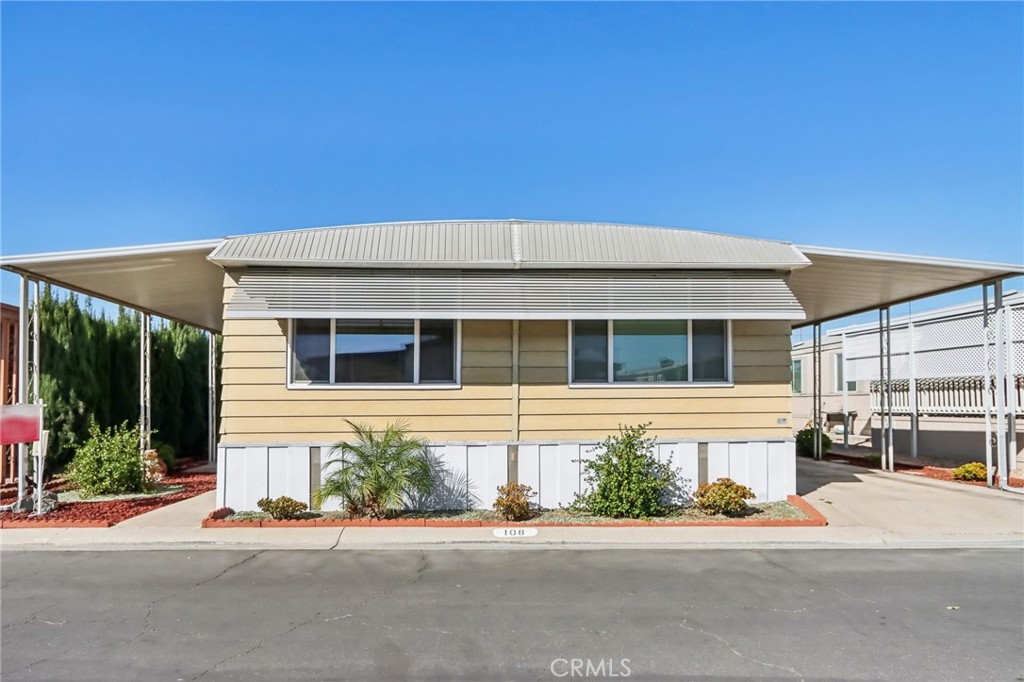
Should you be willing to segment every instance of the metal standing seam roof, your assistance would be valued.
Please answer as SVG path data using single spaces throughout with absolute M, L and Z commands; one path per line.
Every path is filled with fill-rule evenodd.
M 809 261 L 792 243 L 673 228 L 603 223 L 501 220 L 390 223 L 329 227 L 230 237 L 211 253 L 210 260 L 225 267 L 258 265 L 375 268 L 379 267 L 517 269 L 543 268 L 772 269 L 789 270 L 809 265 Z

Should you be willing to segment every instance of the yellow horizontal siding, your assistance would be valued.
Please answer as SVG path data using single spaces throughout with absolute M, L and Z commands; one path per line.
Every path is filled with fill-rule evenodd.
M 287 343 L 284 334 L 269 336 L 234 336 L 224 337 L 222 345 L 222 352 L 226 354 L 234 352 L 272 352 L 284 355 L 287 349 Z
M 559 415 L 572 416 L 584 414 L 598 415 L 645 414 L 653 417 L 657 415 L 730 413 L 735 414 L 767 413 L 772 414 L 783 413 L 791 407 L 791 398 L 783 396 L 753 399 L 745 398 L 645 398 L 640 400 L 641 408 L 637 410 L 629 407 L 622 398 L 604 398 L 595 393 L 584 399 L 534 399 L 521 401 L 521 415 Z
M 585 401 L 599 399 L 620 399 L 621 403 L 631 399 L 670 398 L 695 399 L 706 398 L 722 398 L 753 399 L 777 397 L 790 398 L 790 390 L 788 384 L 743 384 L 715 386 L 635 386 L 621 387 L 602 385 L 589 387 L 581 386 L 571 388 L 565 385 L 523 385 L 519 391 L 523 399 L 565 399 L 575 401 Z
M 604 432 L 612 432 L 622 423 L 630 424 L 650 422 L 660 430 L 684 430 L 703 431 L 711 429 L 728 429 L 773 428 L 778 426 L 775 412 L 763 413 L 737 412 L 700 412 L 665 414 L 653 414 L 645 410 L 639 411 L 630 410 L 619 414 L 531 415 L 521 415 L 521 433 L 534 432 L 548 432 L 574 429 Z
M 322 398 L 314 398 L 306 400 L 234 400 L 225 402 L 221 413 L 222 417 L 308 417 L 313 416 L 343 418 L 368 417 L 390 417 L 403 418 L 445 416 L 509 415 L 509 404 L 507 396 L 503 398 L 448 399 L 344 400 L 326 400 Z M 458 396 L 459 391 L 452 391 L 452 398 Z
M 418 388 L 360 389 L 317 387 L 289 389 L 285 386 L 282 373 L 280 382 L 274 384 L 254 385 L 224 385 L 221 395 L 224 404 L 235 402 L 288 402 L 317 401 L 328 403 L 348 404 L 362 402 L 378 402 L 386 404 L 391 402 L 422 401 L 445 403 L 456 401 L 470 401 L 492 399 L 510 400 L 512 388 L 508 385 L 464 385 L 460 388 Z
M 768 438 L 792 438 L 793 433 L 789 425 L 775 428 L 731 428 L 713 429 L 709 428 L 693 429 L 662 428 L 648 427 L 648 436 L 655 436 L 662 440 L 675 439 L 747 439 L 756 440 Z M 604 428 L 585 430 L 578 429 L 531 431 L 520 430 L 520 441 L 557 442 L 571 440 L 598 441 L 617 432 L 618 424 Z M 642 420 L 623 420 L 619 423 L 630 425 L 640 424 Z
M 462 328 L 461 388 L 386 389 L 309 388 L 288 390 L 285 385 L 286 324 L 275 320 L 228 320 L 225 324 L 222 367 L 222 441 L 227 443 L 258 442 L 329 442 L 345 436 L 344 417 L 380 426 L 395 419 L 408 419 L 413 431 L 434 441 L 510 440 L 511 436 L 512 325 L 510 321 L 463 321 Z M 623 425 L 652 421 L 651 433 L 664 437 L 758 437 L 791 435 L 791 424 L 776 422 L 791 415 L 789 335 L 791 326 L 785 321 L 737 321 L 733 323 L 734 386 L 622 387 L 568 388 L 567 325 L 566 321 L 521 321 L 520 326 L 520 439 L 525 440 L 598 440 Z
M 268 444 L 272 443 L 295 444 L 333 443 L 351 437 L 351 432 L 345 431 L 343 422 L 335 429 L 325 432 L 303 432 L 289 431 L 254 433 L 228 433 L 221 436 L 219 441 L 225 444 Z M 413 431 L 419 436 L 433 443 L 444 443 L 473 441 L 480 442 L 508 442 L 510 432 L 474 432 L 461 430 L 453 431 Z M 376 429 L 385 426 L 386 421 L 374 422 L 369 424 Z
M 221 359 L 221 368 L 230 370 L 239 369 L 257 369 L 274 368 L 284 371 L 286 364 L 286 351 L 282 349 L 271 352 L 240 352 L 236 351 L 224 352 Z
M 285 432 L 291 430 L 298 432 L 336 433 L 346 427 L 341 417 L 309 416 L 269 417 L 231 417 L 231 433 L 239 434 L 250 433 Z M 411 430 L 423 434 L 439 431 L 453 432 L 458 431 L 499 433 L 507 430 L 510 421 L 506 415 L 468 415 L 438 416 L 410 417 L 405 418 Z M 394 415 L 386 414 L 378 417 L 363 416 L 353 420 L 377 426 L 382 426 L 395 419 Z
M 372 389 L 333 387 L 287 389 L 285 382 L 287 324 L 273 320 L 228 320 L 225 325 L 222 366 L 221 440 L 226 443 L 261 442 L 320 442 L 337 440 L 346 434 L 345 418 L 379 427 L 397 419 L 407 420 L 412 431 L 433 441 L 504 440 L 511 439 L 511 323 L 507 321 L 464 321 L 462 341 L 462 388 L 430 387 Z

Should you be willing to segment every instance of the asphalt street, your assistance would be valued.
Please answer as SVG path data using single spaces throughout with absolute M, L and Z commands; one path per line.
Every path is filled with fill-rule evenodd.
M 126 551 L 92 552 L 4 551 L 0 557 L 2 588 L 2 674 L 4 680 L 172 680 L 537 680 L 621 678 L 640 680 L 1024 680 L 1024 553 L 1010 550 L 551 550 L 315 551 Z

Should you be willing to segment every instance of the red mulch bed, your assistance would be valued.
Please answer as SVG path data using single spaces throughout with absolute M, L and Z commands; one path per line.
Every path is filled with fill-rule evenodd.
M 953 468 L 914 465 L 896 462 L 896 471 L 901 473 L 963 484 L 983 487 L 987 485 L 985 481 L 966 481 L 954 479 L 952 474 Z M 824 457 L 828 461 L 833 461 L 876 470 L 880 468 L 877 463 L 870 460 L 852 456 L 829 454 Z M 1024 479 L 1020 479 L 1011 477 L 1008 484 L 1013 487 L 1024 487 Z M 994 480 L 997 485 L 1000 478 L 997 475 Z
M 169 485 L 183 485 L 184 489 L 178 492 L 154 497 L 96 502 L 62 502 L 56 510 L 42 518 L 31 517 L 27 514 L 17 514 L 10 512 L 0 512 L 0 522 L 4 528 L 19 526 L 61 526 L 82 525 L 109 526 L 160 507 L 194 497 L 216 488 L 216 473 L 191 473 L 187 470 L 176 472 L 165 477 L 161 483 Z M 58 483 L 47 489 L 59 489 Z

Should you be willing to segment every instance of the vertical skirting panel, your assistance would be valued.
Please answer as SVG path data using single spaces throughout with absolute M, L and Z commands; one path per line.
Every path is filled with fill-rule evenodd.
M 556 487 L 559 505 L 566 506 L 571 505 L 580 491 L 581 479 L 581 472 L 579 458 L 580 444 L 564 443 L 558 446 L 558 482 Z
M 768 444 L 768 462 L 767 466 L 768 476 L 768 488 L 767 499 L 772 501 L 783 500 L 790 494 L 795 494 L 795 449 L 793 443 L 781 442 L 773 442 Z
M 708 442 L 708 451 L 707 476 L 708 482 L 713 482 L 717 479 L 730 476 L 730 443 L 724 442 Z
M 698 474 L 698 445 L 695 441 L 686 443 L 658 443 L 657 448 L 657 456 L 660 462 L 670 462 L 677 475 L 677 489 L 672 496 L 671 503 L 687 505 L 692 501 L 692 496 L 697 486 Z
M 559 444 L 541 444 L 539 448 L 539 475 L 538 501 L 541 507 L 548 508 L 557 508 L 559 500 Z
M 751 488 L 757 498 L 752 501 L 758 503 L 769 501 L 768 490 L 768 442 L 752 442 L 747 444 L 747 456 L 746 485 Z
M 598 454 L 596 450 L 597 443 L 588 443 L 579 445 L 579 474 L 580 478 L 579 487 L 580 494 L 586 494 L 590 492 L 590 487 L 585 478 L 585 470 L 584 466 L 586 462 L 594 460 Z
M 518 479 L 519 483 L 531 487 L 536 493 L 540 488 L 540 445 L 536 444 L 521 444 L 519 448 L 518 471 Z M 534 497 L 534 502 L 540 503 L 538 499 Z
M 310 491 L 309 487 L 310 475 L 309 447 L 292 446 L 290 447 L 274 447 L 268 448 L 268 496 L 272 498 L 287 496 L 310 505 Z
M 318 474 L 310 469 L 309 446 L 221 446 L 217 463 L 217 506 L 229 506 L 237 511 L 255 510 L 257 499 L 285 495 L 310 503 L 310 478 Z M 508 481 L 507 455 L 508 445 L 504 443 L 435 445 L 429 448 L 435 472 L 434 492 L 424 498 L 406 500 L 407 507 L 423 509 L 492 508 L 497 489 Z M 708 442 L 708 481 L 728 477 L 753 489 L 757 502 L 779 501 L 796 492 L 794 442 L 747 441 L 733 442 Z M 578 493 L 586 492 L 582 463 L 596 456 L 594 444 L 563 442 L 520 444 L 517 470 L 519 481 L 537 491 L 536 503 L 547 509 L 571 505 Z M 670 460 L 679 477 L 678 502 L 687 504 L 698 483 L 698 442 L 669 442 L 658 444 L 656 454 L 660 461 Z M 334 458 L 318 473 L 321 483 L 337 470 L 341 462 Z M 340 509 L 340 500 L 332 498 L 324 501 L 322 509 L 327 511 Z
M 497 488 L 507 482 L 507 444 L 488 444 L 486 445 L 471 445 L 467 447 L 468 472 L 472 502 L 476 508 L 491 508 L 497 495 Z
M 222 447 L 218 447 L 216 466 L 216 508 L 221 508 L 227 506 L 225 498 L 228 481 L 228 477 L 226 467 L 226 458 L 225 456 L 226 448 Z

